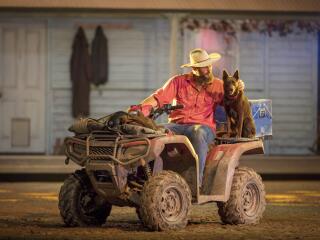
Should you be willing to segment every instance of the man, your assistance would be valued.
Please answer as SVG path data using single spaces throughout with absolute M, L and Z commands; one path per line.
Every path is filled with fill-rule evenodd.
M 164 126 L 175 133 L 187 136 L 191 142 L 199 159 L 199 182 L 201 187 L 203 174 L 208 148 L 208 144 L 212 142 L 215 138 L 216 126 L 214 115 L 215 110 L 217 105 L 222 105 L 224 94 L 223 81 L 214 77 L 212 71 L 212 64 L 220 59 L 221 55 L 217 53 L 208 54 L 205 50 L 198 48 L 190 51 L 190 63 L 182 65 L 181 67 L 192 67 L 191 73 L 175 76 L 168 80 L 167 83 L 153 94 L 141 102 L 142 108 L 151 105 L 154 107 L 160 107 L 165 104 L 171 103 L 175 99 L 178 104 L 182 104 L 185 108 L 173 111 L 169 117 L 169 123 Z M 243 89 L 245 84 L 240 80 L 240 88 Z

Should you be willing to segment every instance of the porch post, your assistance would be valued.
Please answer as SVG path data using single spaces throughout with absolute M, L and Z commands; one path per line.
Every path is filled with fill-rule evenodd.
M 320 152 L 320 31 L 318 31 L 317 45 L 318 52 L 317 57 L 317 95 L 317 130 L 316 143 L 315 145 L 317 154 L 319 154 Z
M 177 59 L 177 36 L 179 29 L 179 16 L 175 15 L 171 15 L 169 19 L 170 19 L 171 30 L 170 39 L 170 62 L 169 60 L 170 67 L 169 65 L 170 72 L 170 76 L 172 76 L 176 74 L 177 70 L 176 71 Z
M 177 65 L 178 45 L 178 38 L 180 31 L 179 27 L 179 23 L 182 17 L 183 17 L 187 14 L 166 14 L 166 15 L 170 22 L 170 27 L 171 31 L 170 36 L 170 47 L 169 60 L 169 64 L 170 76 L 176 75 L 177 73 Z

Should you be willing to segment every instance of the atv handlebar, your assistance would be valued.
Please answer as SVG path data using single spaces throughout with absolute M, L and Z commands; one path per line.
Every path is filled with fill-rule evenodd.
M 163 106 L 156 109 L 152 109 L 151 113 L 149 114 L 151 115 L 147 116 L 153 120 L 157 119 L 158 117 L 164 113 L 169 114 L 171 113 L 171 111 L 184 108 L 185 107 L 181 104 L 171 105 L 173 104 L 164 104 Z
M 166 104 L 162 107 L 166 110 L 164 111 L 170 111 L 178 109 L 181 109 L 185 107 L 181 104 L 174 105 L 170 104 Z

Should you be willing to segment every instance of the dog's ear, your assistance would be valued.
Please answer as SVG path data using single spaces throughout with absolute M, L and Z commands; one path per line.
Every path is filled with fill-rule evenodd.
M 233 76 L 236 80 L 239 80 L 239 72 L 240 71 L 236 70 Z
M 226 81 L 228 77 L 228 72 L 227 74 L 226 70 L 223 70 L 223 75 L 222 79 L 225 81 Z

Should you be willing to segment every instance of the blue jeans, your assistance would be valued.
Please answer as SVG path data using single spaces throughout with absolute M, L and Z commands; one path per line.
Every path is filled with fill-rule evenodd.
M 199 181 L 200 187 L 202 184 L 203 173 L 204 169 L 208 150 L 208 144 L 209 144 L 214 140 L 215 136 L 215 135 L 211 129 L 211 128 L 205 125 L 195 124 L 183 124 L 169 123 L 164 125 L 164 127 L 169 129 L 176 134 L 183 135 L 185 135 L 189 139 L 193 146 L 196 153 L 197 153 L 199 160 Z

